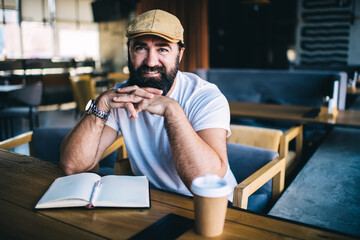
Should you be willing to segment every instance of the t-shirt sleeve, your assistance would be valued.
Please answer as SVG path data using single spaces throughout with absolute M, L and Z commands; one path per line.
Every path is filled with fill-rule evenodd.
M 111 109 L 109 117 L 105 124 L 110 127 L 114 129 L 116 132 L 120 132 L 118 131 L 120 130 L 118 121 L 117 121 L 115 116 L 117 113 L 118 112 L 114 110 L 116 109 Z
M 196 97 L 190 101 L 189 109 L 189 113 L 188 118 L 193 127 L 195 131 L 197 131 L 209 128 L 222 128 L 227 130 L 227 137 L 231 135 L 230 128 L 230 112 L 229 105 L 227 100 L 221 92 L 216 88 L 211 88 L 194 95 Z

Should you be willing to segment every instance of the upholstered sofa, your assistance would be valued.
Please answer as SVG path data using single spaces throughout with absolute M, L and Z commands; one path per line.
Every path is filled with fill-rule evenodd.
M 320 71 L 312 70 L 284 70 L 228 69 L 212 69 L 197 69 L 194 73 L 206 80 L 217 85 L 222 92 L 229 101 L 240 101 L 262 103 L 275 103 L 282 104 L 319 107 L 322 104 L 324 97 L 329 96 L 331 99 L 334 95 L 334 81 L 339 81 L 339 85 L 337 93 L 338 97 L 337 105 L 339 109 L 345 109 L 346 96 L 347 74 L 344 72 Z

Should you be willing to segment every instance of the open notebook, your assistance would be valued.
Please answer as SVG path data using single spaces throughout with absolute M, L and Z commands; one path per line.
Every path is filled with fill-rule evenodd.
M 52 184 L 36 205 L 35 209 L 74 207 L 111 207 L 134 208 L 150 208 L 149 180 L 144 176 L 132 176 L 110 175 L 102 177 L 94 173 L 81 173 L 68 176 L 57 178 Z

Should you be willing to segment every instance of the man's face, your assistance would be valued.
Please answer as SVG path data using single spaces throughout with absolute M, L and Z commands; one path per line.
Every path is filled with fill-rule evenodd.
M 163 96 L 168 93 L 172 86 L 177 73 L 184 48 L 179 51 L 179 47 L 177 43 L 171 43 L 159 37 L 147 35 L 149 36 L 143 36 L 130 40 L 128 56 L 128 65 L 130 73 L 130 77 L 127 84 L 130 85 L 136 85 L 140 87 L 151 87 L 163 90 Z

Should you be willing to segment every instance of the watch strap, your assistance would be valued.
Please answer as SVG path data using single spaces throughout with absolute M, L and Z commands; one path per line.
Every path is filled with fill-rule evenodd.
M 96 101 L 94 100 L 90 100 L 92 101 L 90 106 L 88 110 L 85 112 L 88 114 L 92 114 L 102 119 L 103 119 L 107 120 L 110 114 L 110 110 L 109 112 L 105 112 L 101 110 L 96 107 Z

